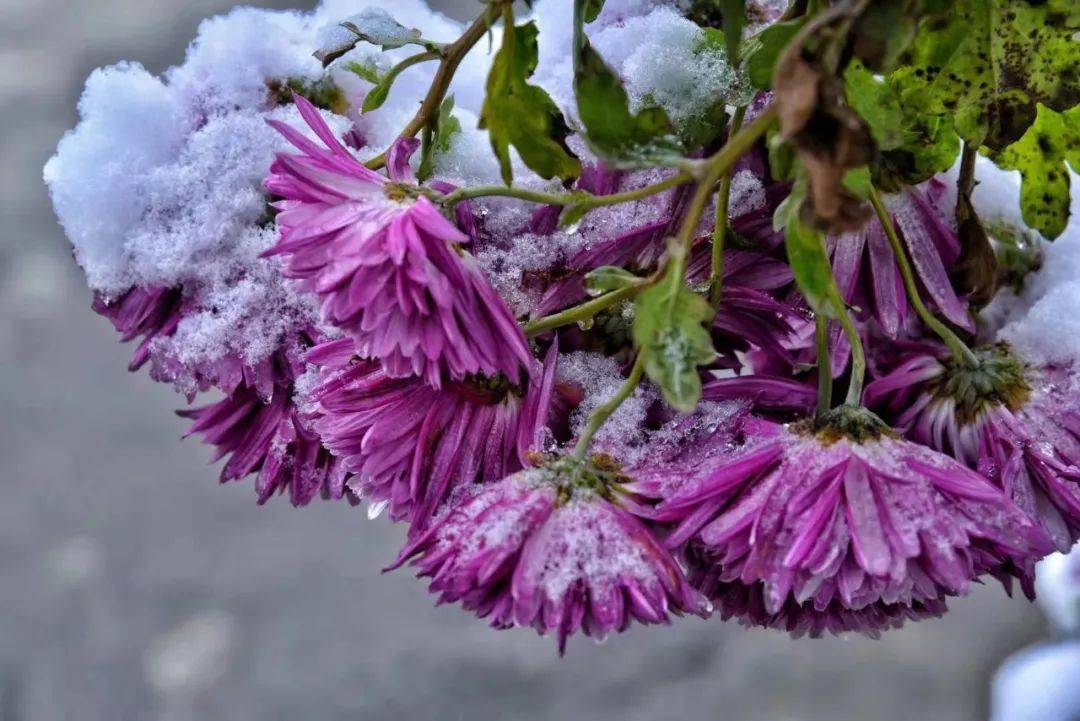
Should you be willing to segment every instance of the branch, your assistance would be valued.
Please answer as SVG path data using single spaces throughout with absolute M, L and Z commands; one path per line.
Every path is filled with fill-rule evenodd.
M 400 137 L 415 137 L 437 114 L 455 73 L 465 56 L 485 34 L 499 14 L 504 0 L 496 0 L 489 5 L 483 14 L 477 17 L 461 37 L 443 48 L 443 56 L 427 94 L 416 114 L 400 133 Z M 378 169 L 384 167 L 386 162 L 386 151 L 364 163 L 370 169 Z
M 549 330 L 589 319 L 609 307 L 632 297 L 647 285 L 644 282 L 626 286 L 555 314 L 538 319 L 525 325 L 523 329 L 526 335 L 533 336 Z

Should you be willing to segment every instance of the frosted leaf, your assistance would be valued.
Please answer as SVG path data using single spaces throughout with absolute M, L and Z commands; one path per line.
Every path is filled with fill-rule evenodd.
M 325 55 L 327 49 L 342 54 L 353 46 L 360 40 L 389 49 L 401 47 L 417 40 L 422 36 L 418 29 L 407 28 L 395 20 L 392 15 L 382 8 L 370 7 L 334 25 L 326 26 L 320 30 L 317 39 L 321 49 L 316 56 Z

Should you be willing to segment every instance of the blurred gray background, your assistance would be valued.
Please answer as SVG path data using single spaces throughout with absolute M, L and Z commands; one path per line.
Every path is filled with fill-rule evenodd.
M 154 72 L 179 61 L 199 19 L 234 5 L 226 0 L 0 0 L 0 518 L 0 721 L 188 719 L 201 721 L 331 719 L 738 719 L 744 721 L 890 720 L 969 721 L 986 718 L 988 676 L 1007 654 L 1044 635 L 1038 610 L 989 586 L 958 602 L 944 620 L 924 622 L 876 641 L 859 638 L 792 641 L 784 635 L 693 618 L 669 629 L 636 629 L 601 646 L 579 638 L 560 661 L 551 642 L 526 631 L 495 632 L 455 608 L 433 608 L 431 598 L 408 571 L 380 575 L 401 541 L 402 531 L 339 503 L 294 510 L 282 499 L 260 509 L 248 484 L 219 487 L 205 446 L 179 440 L 184 424 L 171 413 L 182 400 L 169 389 L 124 371 L 131 351 L 89 307 L 90 298 L 50 208 L 40 169 L 64 131 L 73 125 L 81 85 L 91 68 L 123 59 L 139 60 Z M 473 0 L 442 1 L 454 14 L 473 13 Z M 308 2 L 275 0 L 266 6 L 309 6 Z

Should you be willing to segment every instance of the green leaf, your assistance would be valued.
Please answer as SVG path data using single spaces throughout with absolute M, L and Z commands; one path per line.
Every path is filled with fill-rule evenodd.
M 850 191 L 857 197 L 862 200 L 868 200 L 872 186 L 872 180 L 870 170 L 868 166 L 860 166 L 860 167 L 849 170 L 843 175 L 842 182 L 845 188 Z
M 795 149 L 791 142 L 785 140 L 779 130 L 771 130 L 767 136 L 767 142 L 768 162 L 771 175 L 777 180 L 782 181 L 792 180 L 795 174 L 796 162 Z
M 603 8 L 605 0 L 583 0 L 584 8 L 583 18 L 585 23 L 593 23 L 599 15 Z
M 576 226 L 595 206 L 582 203 L 572 203 L 565 207 L 559 217 L 558 226 L 563 229 L 570 229 Z
M 1080 106 L 1064 113 L 1058 113 L 1040 104 L 1035 122 L 1020 139 L 995 156 L 994 161 L 1001 167 L 1020 171 L 1022 177 L 1021 196 L 1021 207 L 1025 223 L 1052 240 L 1062 233 L 1068 225 L 1070 206 L 1070 179 L 1067 164 L 1076 172 L 1080 172 Z
M 370 59 L 363 62 L 351 62 L 346 65 L 346 69 L 352 72 L 365 80 L 374 84 L 380 83 L 383 77 L 379 72 L 373 60 Z
M 890 150 L 900 147 L 904 141 L 904 115 L 898 95 L 886 81 L 877 77 L 864 67 L 861 63 L 853 61 L 844 72 L 845 89 L 848 103 L 866 122 L 880 150 Z
M 640 293 L 636 298 L 633 337 L 639 352 L 644 354 L 645 373 L 660 388 L 666 402 L 676 410 L 687 412 L 693 411 L 701 397 L 701 385 L 697 367 L 712 362 L 716 356 L 710 333 L 702 324 L 712 319 L 713 311 L 708 302 L 689 288 L 681 276 L 673 272 L 677 264 L 669 262 L 669 271 L 659 283 Z
M 1080 27 L 1080 4 L 1072 0 L 956 0 L 947 11 L 925 18 L 913 46 L 911 66 L 902 68 L 906 97 L 927 113 L 951 116 L 960 135 L 975 146 L 985 145 L 998 151 L 1019 139 L 1035 121 L 1038 102 L 1053 110 L 1065 111 L 1080 101 L 1080 43 L 1073 38 Z
M 844 72 L 846 96 L 848 103 L 866 122 L 879 150 L 871 169 L 874 182 L 882 189 L 892 191 L 905 184 L 917 184 L 951 167 L 959 152 L 960 143 L 950 120 L 942 116 L 928 115 L 914 97 L 905 102 L 900 79 L 893 76 L 877 77 L 857 61 L 853 61 Z
M 746 20 L 746 13 L 745 0 L 720 0 L 722 7 L 722 25 L 725 36 L 728 59 L 734 65 L 738 63 L 739 51 Z
M 585 277 L 585 287 L 590 294 L 599 295 L 606 292 L 618 290 L 641 283 L 641 278 L 623 268 L 615 266 L 602 266 L 587 273 Z
M 798 187 L 789 198 L 797 198 L 784 217 L 785 242 L 788 259 L 797 285 L 813 311 L 829 318 L 837 318 L 844 309 L 844 302 L 835 280 L 825 246 L 823 233 L 802 223 L 798 216 L 799 196 Z
M 645 108 L 635 115 L 630 110 L 628 96 L 619 79 L 587 41 L 582 46 L 578 72 L 575 78 L 575 88 L 580 119 L 585 127 L 586 140 L 596 154 L 616 164 L 629 165 L 661 161 L 681 156 L 681 146 L 673 134 L 671 124 L 665 112 L 659 107 Z
M 418 170 L 418 178 L 422 181 L 430 177 L 433 171 L 434 159 L 437 154 L 444 154 L 449 151 L 452 142 L 453 136 L 461 132 L 462 127 L 460 121 L 452 114 L 454 106 L 454 99 L 451 94 L 445 98 L 440 108 L 429 138 L 426 139 L 430 146 L 424 148 Z
M 361 108 L 361 113 L 367 113 L 377 109 L 385 103 L 393 83 L 397 79 L 397 74 L 391 71 L 381 78 L 377 83 L 365 96 Z
M 507 28 L 504 34 L 502 47 L 496 55 L 487 81 L 486 94 L 480 118 L 480 127 L 488 129 L 493 150 L 499 161 L 503 179 L 508 185 L 513 181 L 509 147 L 513 146 L 527 166 L 546 180 L 556 176 L 565 181 L 578 177 L 581 169 L 580 162 L 566 144 L 569 129 L 558 107 L 544 90 L 527 82 L 537 64 L 537 29 L 533 21 L 523 25 Z
M 365 97 L 361 107 L 361 112 L 366 113 L 377 109 L 384 104 L 394 83 L 401 73 L 414 65 L 432 60 L 436 57 L 433 53 L 424 53 L 407 58 L 393 66 L 388 72 L 377 79 L 375 87 L 371 89 Z
M 755 87 L 762 89 L 771 89 L 776 63 L 781 54 L 802 27 L 804 19 L 798 19 L 774 23 L 747 40 L 743 48 L 744 67 L 751 82 Z
M 911 0 L 875 0 L 867 4 L 856 20 L 849 39 L 853 54 L 876 72 L 888 72 L 894 68 L 902 56 L 909 48 L 916 34 L 918 19 L 924 12 L 919 2 Z
M 926 115 L 913 108 L 905 108 L 904 144 L 896 149 L 880 153 L 873 167 L 874 182 L 881 190 L 894 191 L 901 185 L 912 185 L 920 183 L 939 173 L 946 171 L 954 164 L 960 152 L 961 142 L 949 118 L 940 116 Z

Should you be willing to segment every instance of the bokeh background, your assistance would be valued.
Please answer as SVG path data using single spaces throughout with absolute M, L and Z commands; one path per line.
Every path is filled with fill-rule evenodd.
M 791 641 L 785 635 L 692 618 L 669 629 L 636 629 L 603 645 L 578 639 L 560 661 L 551 642 L 527 631 L 495 632 L 454 608 L 433 608 L 431 599 L 408 571 L 380 574 L 402 540 L 402 530 L 338 503 L 294 510 L 283 499 L 259 509 L 247 484 L 219 487 L 205 446 L 178 442 L 184 425 L 172 412 L 182 400 L 169 389 L 124 371 L 131 349 L 120 345 L 108 324 L 89 310 L 90 297 L 53 215 L 40 171 L 64 131 L 73 125 L 82 82 L 92 68 L 124 59 L 139 60 L 155 73 L 180 60 L 199 20 L 234 5 L 226 0 L 0 0 L 0 590 L 0 721 L 393 719 L 397 721 L 476 719 L 738 719 L 742 721 L 970 721 L 987 718 L 989 677 L 1007 655 L 1046 633 L 1038 610 L 990 585 L 955 603 L 948 617 L 911 626 L 877 641 L 860 638 Z M 475 0 L 443 0 L 437 4 L 458 17 L 475 12 Z M 253 5 L 310 7 L 309 1 L 276 0 Z

